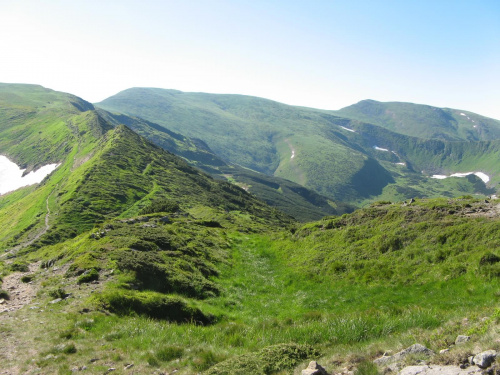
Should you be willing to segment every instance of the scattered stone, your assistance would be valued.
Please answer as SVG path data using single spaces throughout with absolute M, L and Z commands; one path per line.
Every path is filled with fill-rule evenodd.
M 302 370 L 302 375 L 328 375 L 325 369 L 321 366 L 315 361 L 311 361 L 306 369 Z
M 0 304 L 4 304 L 6 301 L 4 299 L 0 299 Z
M 431 350 L 420 344 L 415 344 L 391 356 L 384 356 L 374 360 L 374 363 L 380 366 L 388 364 L 397 361 L 401 360 L 405 357 L 411 354 L 417 354 L 429 356 L 436 354 Z
M 160 222 L 165 223 L 170 223 L 170 218 L 167 216 L 163 216 L 165 217 L 161 217 L 159 220 Z
M 116 370 L 116 368 L 111 368 L 113 367 L 109 368 L 108 367 L 107 373 L 111 372 Z
M 32 306 L 28 309 L 32 310 L 39 309 L 39 306 Z
M 488 350 L 483 352 L 476 355 L 473 359 L 474 364 L 483 369 L 488 367 L 495 361 L 496 357 L 499 354 L 494 350 Z
M 462 335 L 458 335 L 455 341 L 456 346 L 457 345 L 462 344 L 466 342 L 470 341 L 471 337 L 469 336 Z
M 135 365 L 133 364 L 126 364 L 124 368 L 126 370 L 127 370 L 133 367 Z
M 449 349 L 443 349 L 439 351 L 439 354 L 443 354 L 444 353 L 449 352 Z
M 478 368 L 470 369 L 472 368 L 462 369 L 457 366 L 422 365 L 416 366 L 410 366 L 406 367 L 399 372 L 399 375 L 477 375 L 482 374 L 482 370 Z
M 99 358 L 94 358 L 90 359 L 90 362 L 93 363 L 99 360 Z
M 56 298 L 58 299 L 55 299 L 49 302 L 51 304 L 55 304 L 63 300 L 60 298 Z

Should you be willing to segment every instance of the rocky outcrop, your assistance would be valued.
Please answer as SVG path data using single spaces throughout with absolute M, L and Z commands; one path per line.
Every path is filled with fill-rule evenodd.
M 399 375 L 467 375 L 482 374 L 483 372 L 480 368 L 467 368 L 463 369 L 458 366 L 450 366 L 428 365 L 420 365 L 418 366 L 410 366 L 406 367 L 399 372 Z
M 325 369 L 321 366 L 315 361 L 311 361 L 306 369 L 302 370 L 302 375 L 328 375 L 328 374 Z
M 498 355 L 498 353 L 494 350 L 487 350 L 476 355 L 473 359 L 473 364 L 474 364 L 481 368 L 488 368 L 495 360 Z
M 460 335 L 455 339 L 455 345 L 463 344 L 464 343 L 470 341 L 470 336 Z
M 384 356 L 374 360 L 374 363 L 380 366 L 386 365 L 403 360 L 407 356 L 411 354 L 416 354 L 428 356 L 436 354 L 431 350 L 420 344 L 415 344 L 391 356 Z

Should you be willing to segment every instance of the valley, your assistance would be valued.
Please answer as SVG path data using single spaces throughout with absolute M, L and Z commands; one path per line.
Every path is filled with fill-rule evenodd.
M 144 88 L 129 89 L 95 105 L 75 96 L 33 85 L 0 84 L 0 160 L 11 159 L 20 175 L 46 171 L 43 177 L 28 185 L 7 185 L 15 181 L 0 169 L 0 186 L 10 186 L 0 194 L 0 347 L 0 374 L 134 373 L 139 374 L 299 374 L 315 359 L 331 374 L 379 374 L 423 363 L 464 366 L 469 357 L 487 349 L 500 351 L 500 315 L 498 304 L 500 285 L 500 200 L 496 198 L 500 179 L 500 122 L 463 110 L 440 109 L 408 103 L 380 103 L 368 100 L 336 112 L 296 107 L 254 97 L 196 93 Z M 397 363 L 397 368 L 374 361 L 418 343 L 434 351 L 430 360 L 415 354 Z M 459 334 L 470 338 L 463 346 L 454 343 Z

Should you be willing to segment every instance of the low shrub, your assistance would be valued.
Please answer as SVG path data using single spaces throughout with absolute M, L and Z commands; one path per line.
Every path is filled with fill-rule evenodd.
M 77 282 L 79 284 L 87 283 L 98 280 L 99 278 L 99 274 L 97 270 L 95 269 L 85 271 L 78 279 Z
M 170 200 L 164 199 L 160 199 L 154 201 L 140 211 L 140 214 L 143 215 L 161 212 L 172 213 L 177 212 L 180 208 L 179 204 L 177 202 Z
M 25 275 L 21 277 L 21 282 L 26 283 L 28 283 L 32 281 L 33 279 L 33 275 Z
M 241 355 L 222 362 L 215 365 L 206 372 L 206 375 L 242 375 L 246 374 L 265 375 L 293 368 L 305 360 L 312 360 L 320 356 L 320 352 L 308 345 L 301 345 L 293 343 L 281 344 L 269 346 L 257 352 Z
M 28 263 L 18 261 L 11 264 L 10 269 L 13 272 L 28 272 L 29 270 Z
M 170 345 L 169 346 L 163 347 L 155 351 L 155 357 L 159 360 L 165 362 L 171 361 L 182 357 L 184 353 L 184 349 L 182 347 Z
M 147 316 L 152 318 L 182 323 L 192 323 L 204 325 L 215 323 L 216 319 L 213 315 L 204 313 L 199 309 L 190 305 L 185 301 L 179 297 L 166 296 L 159 293 L 151 292 L 113 291 L 102 294 L 99 299 L 105 309 L 120 315 L 129 315 L 134 313 Z
M 7 291 L 0 289 L 0 299 L 9 300 L 10 298 L 10 297 Z
M 55 299 L 59 298 L 63 299 L 66 298 L 67 294 L 66 291 L 62 288 L 58 288 L 50 291 L 48 293 L 49 296 Z

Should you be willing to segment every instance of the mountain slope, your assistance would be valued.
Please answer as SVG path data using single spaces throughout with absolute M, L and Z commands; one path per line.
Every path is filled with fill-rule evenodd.
M 381 126 L 398 133 L 426 139 L 436 139 L 452 141 L 486 141 L 500 139 L 500 121 L 485 117 L 468 111 L 445 108 L 439 108 L 426 105 L 398 102 L 379 102 L 372 100 L 364 100 L 353 105 L 343 108 L 335 113 L 341 116 Z
M 61 165 L 38 186 L 29 186 L 0 197 L 0 242 L 3 246 L 12 247 L 28 243 L 35 238 L 41 237 L 36 246 L 62 241 L 90 229 L 97 223 L 119 216 L 133 216 L 146 209 L 154 210 L 154 205 L 159 202 L 170 202 L 185 212 L 206 211 L 206 216 L 210 217 L 210 212 L 226 212 L 237 211 L 249 216 L 256 224 L 263 223 L 278 225 L 291 222 L 290 218 L 253 197 L 240 188 L 226 182 L 216 181 L 188 164 L 178 157 L 152 144 L 124 126 L 114 128 L 99 115 L 91 105 L 68 94 L 58 93 L 39 87 L 19 85 L 15 89 L 16 95 L 5 95 L 1 104 L 7 114 L 0 130 L 1 137 L 0 152 L 32 170 L 44 162 L 56 162 Z
M 202 140 L 190 138 L 171 131 L 154 123 L 135 117 L 119 114 L 115 114 L 99 109 L 99 115 L 115 126 L 123 123 L 136 132 L 162 148 L 184 158 L 190 165 L 198 167 L 215 178 L 223 180 L 229 180 L 273 206 L 301 221 L 316 220 L 326 215 L 342 214 L 353 210 L 350 206 L 341 203 L 329 201 L 324 197 L 300 185 L 284 179 L 252 171 L 235 164 L 228 164 L 212 152 L 210 148 Z
M 288 179 L 311 189 L 333 200 L 359 204 L 388 197 L 405 199 L 414 196 L 437 196 L 445 193 L 457 196 L 466 193 L 484 193 L 498 182 L 498 168 L 492 164 L 496 154 L 495 146 L 485 148 L 483 143 L 465 143 L 457 147 L 445 142 L 448 148 L 458 147 L 464 150 L 485 150 L 486 154 L 477 155 L 472 159 L 464 158 L 456 159 L 438 149 L 445 143 L 428 142 L 354 119 L 341 117 L 335 112 L 289 106 L 263 99 L 236 95 L 219 95 L 146 88 L 134 88 L 122 92 L 98 104 L 102 108 L 138 116 L 204 141 L 219 155 L 230 162 L 271 175 Z M 477 181 L 435 181 L 416 166 L 425 165 L 425 171 L 446 172 L 470 172 L 479 171 L 491 176 L 491 182 L 488 187 L 477 185 Z M 385 144 L 393 143 L 397 138 L 402 146 L 397 148 L 403 157 L 394 154 L 396 147 L 389 150 Z M 424 143 L 426 152 L 411 151 L 405 148 Z M 397 194 L 387 193 L 387 189 L 398 190 Z M 441 161 L 437 164 L 435 154 L 440 154 Z M 494 134 L 494 125 L 489 128 Z

